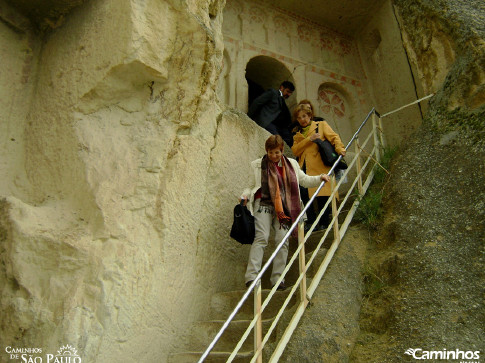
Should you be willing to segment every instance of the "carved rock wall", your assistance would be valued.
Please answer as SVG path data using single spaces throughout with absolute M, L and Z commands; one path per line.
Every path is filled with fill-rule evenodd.
M 419 86 L 424 92 L 432 91 L 436 93 L 427 120 L 441 131 L 448 131 L 459 128 L 476 136 L 471 138 L 472 142 L 482 144 L 483 136 L 483 117 L 485 101 L 485 68 L 484 19 L 485 7 L 482 1 L 471 0 L 469 1 L 451 0 L 444 2 L 438 2 L 431 0 L 395 0 L 400 18 L 404 45 L 407 50 L 412 67 Z
M 372 100 L 371 104 L 383 115 L 410 103 L 427 94 L 418 93 L 406 53 L 402 43 L 399 23 L 396 17 L 392 1 L 386 1 L 373 15 L 372 19 L 366 24 L 358 35 L 359 48 L 368 81 L 364 83 L 368 88 L 367 92 Z M 420 126 L 422 117 L 419 104 L 404 109 L 383 118 L 382 123 L 388 145 L 398 145 Z
M 358 47 L 354 38 L 343 34 L 267 3 L 248 1 L 241 2 L 229 0 L 224 9 L 224 19 L 222 31 L 224 36 L 226 81 L 219 85 L 219 92 L 221 99 L 225 99 L 228 104 L 246 112 L 248 105 L 248 83 L 246 77 L 257 83 L 264 89 L 272 87 L 276 89 L 283 80 L 290 80 L 295 84 L 296 90 L 286 102 L 291 111 L 302 98 L 311 100 L 318 116 L 324 117 L 341 136 L 344 141 L 349 140 L 355 131 L 356 125 L 360 123 L 372 106 L 365 92 L 365 80 Z M 339 102 L 335 102 L 336 107 L 329 108 L 330 104 L 320 97 L 318 89 L 322 86 L 337 94 Z
M 12 26 L 0 21 L 0 35 L 8 68 L 1 73 L 3 106 L 0 115 L 2 131 L 0 221 L 0 315 L 0 346 L 41 347 L 46 352 L 54 352 L 66 343 L 76 347 L 83 360 L 95 362 L 149 360 L 163 361 L 177 346 L 188 325 L 203 316 L 212 291 L 232 288 L 243 283 L 243 270 L 248 250 L 228 238 L 234 203 L 248 180 L 248 163 L 261 154 L 267 134 L 244 115 L 220 108 L 215 98 L 215 87 L 222 57 L 221 18 L 223 1 L 133 1 L 102 0 L 87 2 L 71 11 L 59 26 L 44 34 L 21 26 L 30 22 L 12 8 L 1 14 L 3 19 L 11 19 Z
M 296 90 L 287 101 L 290 110 L 302 99 L 309 99 L 315 107 L 317 116 L 324 117 L 345 142 L 349 140 L 373 106 L 382 114 L 386 113 L 416 100 L 418 94 L 405 50 L 402 44 L 400 29 L 391 0 L 375 2 L 371 5 L 376 9 L 370 12 L 368 2 L 354 2 L 350 5 L 338 3 L 339 9 L 351 5 L 354 14 L 364 15 L 365 22 L 359 21 L 360 30 L 351 35 L 331 29 L 327 24 L 318 24 L 298 15 L 298 7 L 291 12 L 265 2 L 228 0 L 224 12 L 223 32 L 224 36 L 224 75 L 219 85 L 219 96 L 228 104 L 241 110 L 246 110 L 248 105 L 248 82 L 245 77 L 265 88 L 278 87 L 282 80 L 287 79 L 295 83 Z M 384 128 L 389 145 L 397 145 L 421 124 L 422 115 L 417 105 L 386 118 Z M 319 11 L 324 12 L 332 8 L 332 2 L 318 5 Z

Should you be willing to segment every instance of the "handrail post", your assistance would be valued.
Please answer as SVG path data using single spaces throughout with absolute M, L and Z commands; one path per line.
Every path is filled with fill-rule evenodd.
M 382 148 L 385 148 L 384 131 L 383 133 L 382 119 L 380 115 L 381 114 L 378 114 L 376 115 L 378 120 L 377 124 L 379 133 L 379 137 L 380 143 Z
M 332 198 L 331 207 L 332 205 L 332 217 L 334 220 L 333 228 L 334 234 L 334 243 L 340 244 L 340 235 L 338 219 L 337 198 L 336 192 Z M 331 191 L 332 195 L 336 185 L 336 181 L 335 174 L 332 174 L 331 179 Z
M 376 159 L 379 164 L 381 160 L 381 147 L 383 147 L 382 141 L 380 144 L 380 135 L 378 125 L 377 116 L 375 112 L 372 116 L 372 125 L 374 132 L 374 143 L 376 147 Z
M 261 280 L 259 280 L 254 288 L 254 315 L 258 317 L 254 328 L 254 348 L 255 356 L 257 357 L 256 362 L 258 363 L 262 363 L 262 317 L 261 313 L 262 297 Z
M 303 245 L 300 250 L 299 255 L 299 275 L 305 275 L 301 280 L 300 285 L 300 301 L 304 303 L 305 307 L 307 306 L 308 302 L 307 295 L 306 280 L 306 263 L 305 258 L 304 235 L 304 222 L 300 221 L 298 228 L 298 241 L 299 245 Z
M 356 168 L 356 172 L 359 177 L 358 182 L 358 187 L 359 195 L 362 195 L 363 188 L 362 177 L 360 172 L 361 170 L 361 166 L 360 147 L 359 139 L 360 138 L 356 137 L 355 142 L 356 164 L 355 162 Z

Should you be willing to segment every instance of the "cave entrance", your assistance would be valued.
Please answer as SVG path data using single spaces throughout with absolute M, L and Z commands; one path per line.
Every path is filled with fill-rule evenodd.
M 255 98 L 256 98 L 266 90 L 270 88 L 278 89 L 281 83 L 286 80 L 295 84 L 292 74 L 284 64 L 274 58 L 267 56 L 256 56 L 249 61 L 246 66 L 245 78 L 246 78 L 248 85 L 248 108 Z M 292 96 L 292 98 L 296 99 L 296 89 Z

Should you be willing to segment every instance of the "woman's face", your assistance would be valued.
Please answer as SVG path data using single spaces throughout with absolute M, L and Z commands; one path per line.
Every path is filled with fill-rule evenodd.
M 276 149 L 271 149 L 267 151 L 268 158 L 272 161 L 272 162 L 277 163 L 281 160 L 282 154 L 282 152 L 280 148 L 274 148 Z
M 307 112 L 303 112 L 305 111 L 300 111 L 297 116 L 297 120 L 301 127 L 306 127 L 311 123 L 311 119 Z

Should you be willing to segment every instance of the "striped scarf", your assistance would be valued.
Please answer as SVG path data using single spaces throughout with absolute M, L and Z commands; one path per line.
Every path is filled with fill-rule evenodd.
M 288 159 L 283 155 L 281 160 L 283 171 L 282 176 L 278 173 L 276 165 L 268 159 L 266 154 L 262 160 L 261 166 L 262 170 L 261 181 L 261 187 L 262 199 L 271 199 L 277 217 L 281 225 L 285 225 L 290 226 L 297 218 L 301 211 L 299 191 L 298 183 L 295 170 Z

